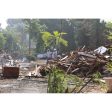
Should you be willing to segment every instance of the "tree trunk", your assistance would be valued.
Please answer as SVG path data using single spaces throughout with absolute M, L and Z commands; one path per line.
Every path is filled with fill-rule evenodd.
M 31 37 L 29 35 L 29 56 L 31 53 Z

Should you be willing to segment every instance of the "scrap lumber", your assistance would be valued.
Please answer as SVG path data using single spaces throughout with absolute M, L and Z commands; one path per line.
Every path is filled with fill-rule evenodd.
M 90 74 L 99 71 L 97 72 L 102 72 L 103 67 L 106 65 L 109 60 L 107 59 L 109 58 L 105 58 L 105 55 L 97 54 L 94 53 L 94 51 L 85 50 L 84 48 L 76 50 L 75 50 L 71 52 L 65 56 L 60 59 L 57 59 L 48 61 L 48 64 L 57 66 L 59 68 L 63 70 L 64 72 L 65 70 L 65 74 L 73 74 L 77 75 L 78 74 L 82 75 L 82 73 L 85 77 L 85 75 L 88 76 Z
M 86 56 L 92 58 L 96 59 L 98 57 L 88 54 L 87 54 L 83 52 L 78 52 L 78 55 Z

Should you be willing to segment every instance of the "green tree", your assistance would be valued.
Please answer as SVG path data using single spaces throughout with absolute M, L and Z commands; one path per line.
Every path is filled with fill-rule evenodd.
M 43 24 L 45 24 L 47 28 L 46 30 L 51 33 L 54 31 L 65 32 L 68 34 L 66 35 L 64 35 L 63 38 L 64 39 L 68 42 L 68 46 L 66 47 L 61 44 L 59 44 L 60 47 L 59 48 L 60 52 L 66 52 L 72 50 L 76 48 L 74 34 L 74 28 L 73 24 L 70 24 L 68 20 L 69 19 L 40 19 L 40 23 Z
M 107 33 L 106 31 L 107 35 L 107 38 L 110 40 L 112 40 L 112 22 L 111 21 L 106 23 Z
M 69 45 L 68 44 L 68 42 L 64 39 L 63 39 L 62 35 L 65 35 L 67 33 L 63 32 L 59 33 L 58 31 L 54 31 L 52 35 L 50 32 L 42 32 L 42 39 L 44 42 L 45 49 L 53 47 L 54 48 L 60 49 L 59 48 L 59 44 L 61 44 L 65 46 Z
M 84 46 L 84 45 L 89 48 L 95 48 L 104 44 L 105 38 L 105 23 L 104 21 L 100 21 L 100 19 L 72 19 L 74 20 L 70 20 L 71 24 L 73 24 L 74 28 L 74 36 L 77 47 Z
M 5 35 L 8 35 L 6 36 L 11 38 L 7 40 L 10 40 L 12 37 L 12 40 L 15 40 L 13 42 L 16 49 L 17 52 L 17 46 L 19 51 L 19 52 L 22 56 L 24 53 L 24 51 L 28 50 L 26 49 L 27 47 L 27 40 L 25 30 L 25 25 L 23 21 L 21 20 L 23 19 L 8 19 L 7 22 L 8 25 L 6 29 L 5 30 Z
M 19 42 L 18 35 L 15 33 L 17 32 L 15 32 L 9 28 L 7 30 L 6 28 L 3 32 L 3 36 L 4 34 L 5 40 L 4 49 L 8 51 L 10 52 L 8 53 L 11 53 L 17 51 L 18 51 L 18 46 L 19 48 L 18 44 Z
M 6 29 L 5 30 L 5 34 L 3 30 L 2 32 L 4 37 L 9 38 L 9 37 L 12 38 L 14 44 L 17 45 L 15 44 L 19 45 L 23 53 L 29 48 L 29 53 L 30 55 L 31 47 L 31 41 L 34 41 L 36 44 L 36 49 L 32 49 L 35 50 L 37 54 L 38 53 L 45 51 L 45 48 L 52 46 L 55 47 L 61 51 L 59 52 L 67 52 L 71 50 L 74 50 L 75 48 L 84 46 L 84 45 L 89 48 L 95 48 L 106 43 L 106 36 L 111 37 L 111 29 L 109 23 L 107 24 L 99 19 L 8 19 L 7 21 L 8 25 Z M 66 32 L 68 34 L 66 35 L 62 34 L 61 36 L 60 32 Z M 45 37 L 44 38 L 42 33 L 41 32 L 47 32 L 46 34 L 44 33 Z M 29 36 L 29 41 L 26 35 L 28 34 Z M 59 32 L 55 32 L 54 34 L 54 31 L 59 31 Z M 8 41 L 11 39 L 5 39 Z M 64 41 L 62 40 L 66 40 L 66 42 Z M 63 44 L 67 44 L 67 46 L 65 45 Z M 46 36 L 47 36 L 49 37 L 46 38 Z
M 30 55 L 31 47 L 31 41 L 32 39 L 36 41 L 37 44 L 36 44 L 37 50 L 38 48 L 39 49 L 39 50 L 36 51 L 39 51 L 40 50 L 39 48 L 42 48 L 43 47 L 43 43 L 41 42 L 43 42 L 40 37 L 40 32 L 45 31 L 46 27 L 45 25 L 41 25 L 39 20 L 37 19 L 26 19 L 22 20 L 25 22 L 25 27 L 26 31 L 29 35 L 29 53 Z
M 5 38 L 2 32 L 0 32 L 0 49 L 3 49 L 5 42 Z

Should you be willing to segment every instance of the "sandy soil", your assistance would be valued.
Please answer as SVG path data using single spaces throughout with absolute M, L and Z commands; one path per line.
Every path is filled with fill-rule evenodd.
M 46 93 L 47 91 L 47 80 L 44 78 L 25 79 L 26 78 L 22 79 L 18 78 L 19 79 L 4 79 L 2 80 L 1 78 L 0 83 L 0 93 Z
M 26 66 L 30 66 L 29 65 L 24 63 L 20 66 L 22 67 L 20 70 L 20 75 L 19 73 L 20 77 L 17 79 L 6 79 L 0 78 L 0 93 L 46 93 L 47 91 L 47 79 L 45 78 L 30 78 L 30 79 L 26 77 L 25 76 L 30 72 L 35 69 L 35 65 L 34 67 L 35 64 L 30 64 L 34 66 L 27 68 L 26 70 L 22 69 Z M 34 63 L 39 64 L 44 64 L 47 62 L 43 60 L 42 61 L 36 62 Z M 2 73 L 2 68 L 0 65 L 0 73 Z

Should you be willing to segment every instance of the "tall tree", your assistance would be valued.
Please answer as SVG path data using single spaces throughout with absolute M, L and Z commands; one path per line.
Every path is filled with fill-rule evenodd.
M 40 22 L 38 19 L 24 19 L 23 21 L 25 22 L 25 28 L 26 28 L 26 30 L 28 33 L 29 34 L 29 56 L 31 52 L 31 40 L 34 39 L 37 42 L 37 45 L 39 42 L 43 42 L 41 41 L 40 34 L 41 32 L 44 31 L 46 27 L 45 27 L 45 25 L 41 25 Z M 42 45 L 43 43 L 41 43 Z M 39 49 L 37 48 L 37 49 Z M 38 46 L 37 47 L 38 47 Z M 41 46 L 40 46 L 41 47 Z
M 5 38 L 2 32 L 0 32 L 0 49 L 3 49 L 5 42 Z
M 71 20 L 71 22 L 74 26 L 75 30 L 74 28 L 75 33 L 74 35 L 77 47 L 80 46 L 84 46 L 84 45 L 89 48 L 94 48 L 99 46 L 103 44 L 104 42 L 105 33 L 104 35 L 105 29 L 105 23 L 100 21 L 100 19 L 78 19 L 74 20 Z
M 68 23 L 70 22 L 66 21 L 69 19 L 40 19 L 41 24 L 45 24 L 47 28 L 46 30 L 51 33 L 54 31 L 65 32 L 68 34 L 66 35 L 64 35 L 63 38 L 64 39 L 68 42 L 68 46 L 66 47 L 60 44 L 59 46 L 61 46 L 59 48 L 60 52 L 65 52 L 69 50 L 73 50 L 76 46 L 75 46 L 74 31 L 74 26 Z
M 23 19 L 8 19 L 7 22 L 8 25 L 6 29 L 7 33 L 5 32 L 7 35 L 9 33 L 10 34 L 9 37 L 11 34 L 14 40 L 15 38 L 16 42 L 15 44 L 18 44 L 16 45 L 20 47 L 20 54 L 23 54 L 26 49 L 27 45 L 27 40 L 25 30 L 25 25 L 23 21 L 21 20 Z

